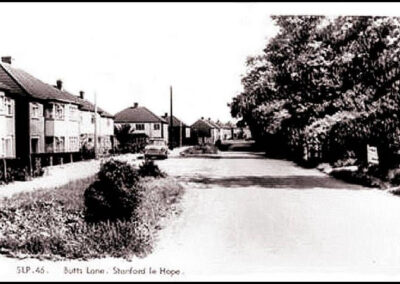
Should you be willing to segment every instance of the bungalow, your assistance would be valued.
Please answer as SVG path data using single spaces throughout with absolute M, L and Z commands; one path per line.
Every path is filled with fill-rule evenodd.
M 6 85 L 0 82 L 0 157 L 2 158 L 11 159 L 16 157 L 15 144 L 15 101 L 14 97 L 10 93 L 10 88 Z
M 214 122 L 209 118 L 208 120 L 204 119 L 204 117 L 201 118 L 191 125 L 192 132 L 197 139 L 197 141 L 196 142 L 200 144 L 208 143 L 212 143 L 213 144 L 220 139 L 220 127 Z
M 174 116 L 172 116 L 172 136 L 173 134 L 172 141 L 173 147 L 176 147 L 182 144 L 182 145 L 186 145 L 190 144 L 191 134 L 191 128 L 188 126 L 183 122 Z M 171 119 L 171 117 L 166 113 L 165 112 L 164 116 L 160 116 L 168 123 L 169 126 Z
M 168 142 L 168 123 L 162 118 L 156 115 L 145 107 L 139 107 L 138 103 L 134 103 L 134 105 L 123 110 L 115 114 L 115 122 L 116 127 L 121 127 L 124 125 L 130 125 L 132 133 L 140 134 L 144 134 L 150 139 L 156 138 L 160 138 L 167 142 Z

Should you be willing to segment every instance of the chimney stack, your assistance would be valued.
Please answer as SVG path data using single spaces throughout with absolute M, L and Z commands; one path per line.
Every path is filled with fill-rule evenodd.
M 168 113 L 166 112 L 164 115 L 165 119 L 166 118 L 168 117 Z
M 58 80 L 57 79 L 56 84 L 57 89 L 62 90 L 62 86 L 63 84 L 62 80 Z
M 133 107 L 136 108 L 138 107 L 138 103 L 136 102 L 134 102 Z
M 84 99 L 84 91 L 80 91 L 79 93 L 79 97 L 82 99 Z
M 3 56 L 2 58 L 1 56 L 1 60 L 4 64 L 5 63 L 11 64 L 12 62 L 12 57 L 10 56 Z
M 201 120 L 204 120 L 204 117 L 201 117 Z

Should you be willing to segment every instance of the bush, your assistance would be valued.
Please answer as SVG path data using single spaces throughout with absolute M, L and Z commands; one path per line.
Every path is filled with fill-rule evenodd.
M 131 218 L 137 205 L 138 195 L 136 187 L 139 178 L 136 170 L 127 163 L 113 160 L 110 160 L 101 166 L 101 168 L 98 174 L 98 179 L 87 188 L 84 194 L 84 197 L 86 209 L 85 214 L 88 221 L 110 220 Z
M 41 259 L 46 258 L 54 260 L 71 259 L 80 259 L 84 260 L 103 257 L 121 257 L 130 259 L 134 256 L 143 257 L 149 254 L 153 249 L 157 236 L 158 231 L 167 222 L 161 222 L 162 218 L 168 218 L 179 213 L 181 209 L 177 205 L 185 189 L 172 178 L 161 179 L 147 178 L 141 180 L 137 186 L 138 194 L 138 201 L 135 216 L 130 219 L 94 222 L 85 222 L 85 216 L 84 193 L 86 188 L 98 178 L 91 177 L 85 179 L 74 181 L 60 187 L 17 194 L 7 199 L 0 200 L 0 253 L 13 257 L 24 257 L 28 256 Z
M 139 168 L 138 172 L 141 177 L 157 177 L 155 178 L 161 177 L 165 177 L 166 175 L 165 173 L 160 170 L 158 166 L 154 163 L 154 161 L 146 159 L 143 164 L 140 165 Z

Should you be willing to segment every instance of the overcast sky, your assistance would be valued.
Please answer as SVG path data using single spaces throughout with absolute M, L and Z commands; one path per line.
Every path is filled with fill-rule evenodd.
M 88 99 L 92 100 L 96 91 L 99 105 L 113 114 L 137 102 L 159 115 L 169 111 L 169 86 L 173 85 L 174 97 L 174 114 L 190 124 L 202 116 L 225 121 L 231 119 L 227 104 L 241 89 L 240 77 L 245 71 L 245 57 L 261 52 L 269 37 L 274 35 L 277 29 L 269 18 L 270 14 L 301 14 L 305 13 L 335 15 L 344 11 L 349 14 L 366 14 L 377 13 L 383 4 L 357 3 L 349 6 L 339 3 L 333 5 L 310 3 L 185 3 L 0 3 L 0 20 L 1 34 L 0 55 L 10 55 L 14 58 L 13 65 L 23 69 L 46 82 L 54 84 L 57 79 L 62 79 L 66 89 L 74 93 L 84 90 Z M 394 4 L 383 12 L 388 14 L 400 12 L 398 4 L 393 10 Z

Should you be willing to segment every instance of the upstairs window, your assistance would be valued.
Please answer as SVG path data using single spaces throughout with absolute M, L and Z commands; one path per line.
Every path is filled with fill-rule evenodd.
M 5 107 L 5 96 L 4 92 L 0 92 L 0 111 L 3 111 Z
M 70 114 L 70 120 L 74 121 L 78 120 L 78 110 L 76 105 L 71 105 L 69 106 Z
M 13 115 L 13 103 L 11 99 L 9 98 L 5 98 L 5 103 L 6 115 L 11 116 Z
M 154 124 L 154 130 L 160 130 L 160 124 Z
M 38 119 L 39 117 L 39 105 L 37 104 L 32 104 L 31 113 L 31 118 L 33 118 Z
M 49 104 L 45 106 L 45 117 L 48 119 L 54 119 L 55 115 L 54 114 L 54 104 Z
M 58 120 L 64 120 L 64 105 L 60 104 L 55 104 L 55 118 Z
M 145 130 L 145 128 L 144 124 L 136 124 L 136 125 L 135 129 L 138 130 Z

